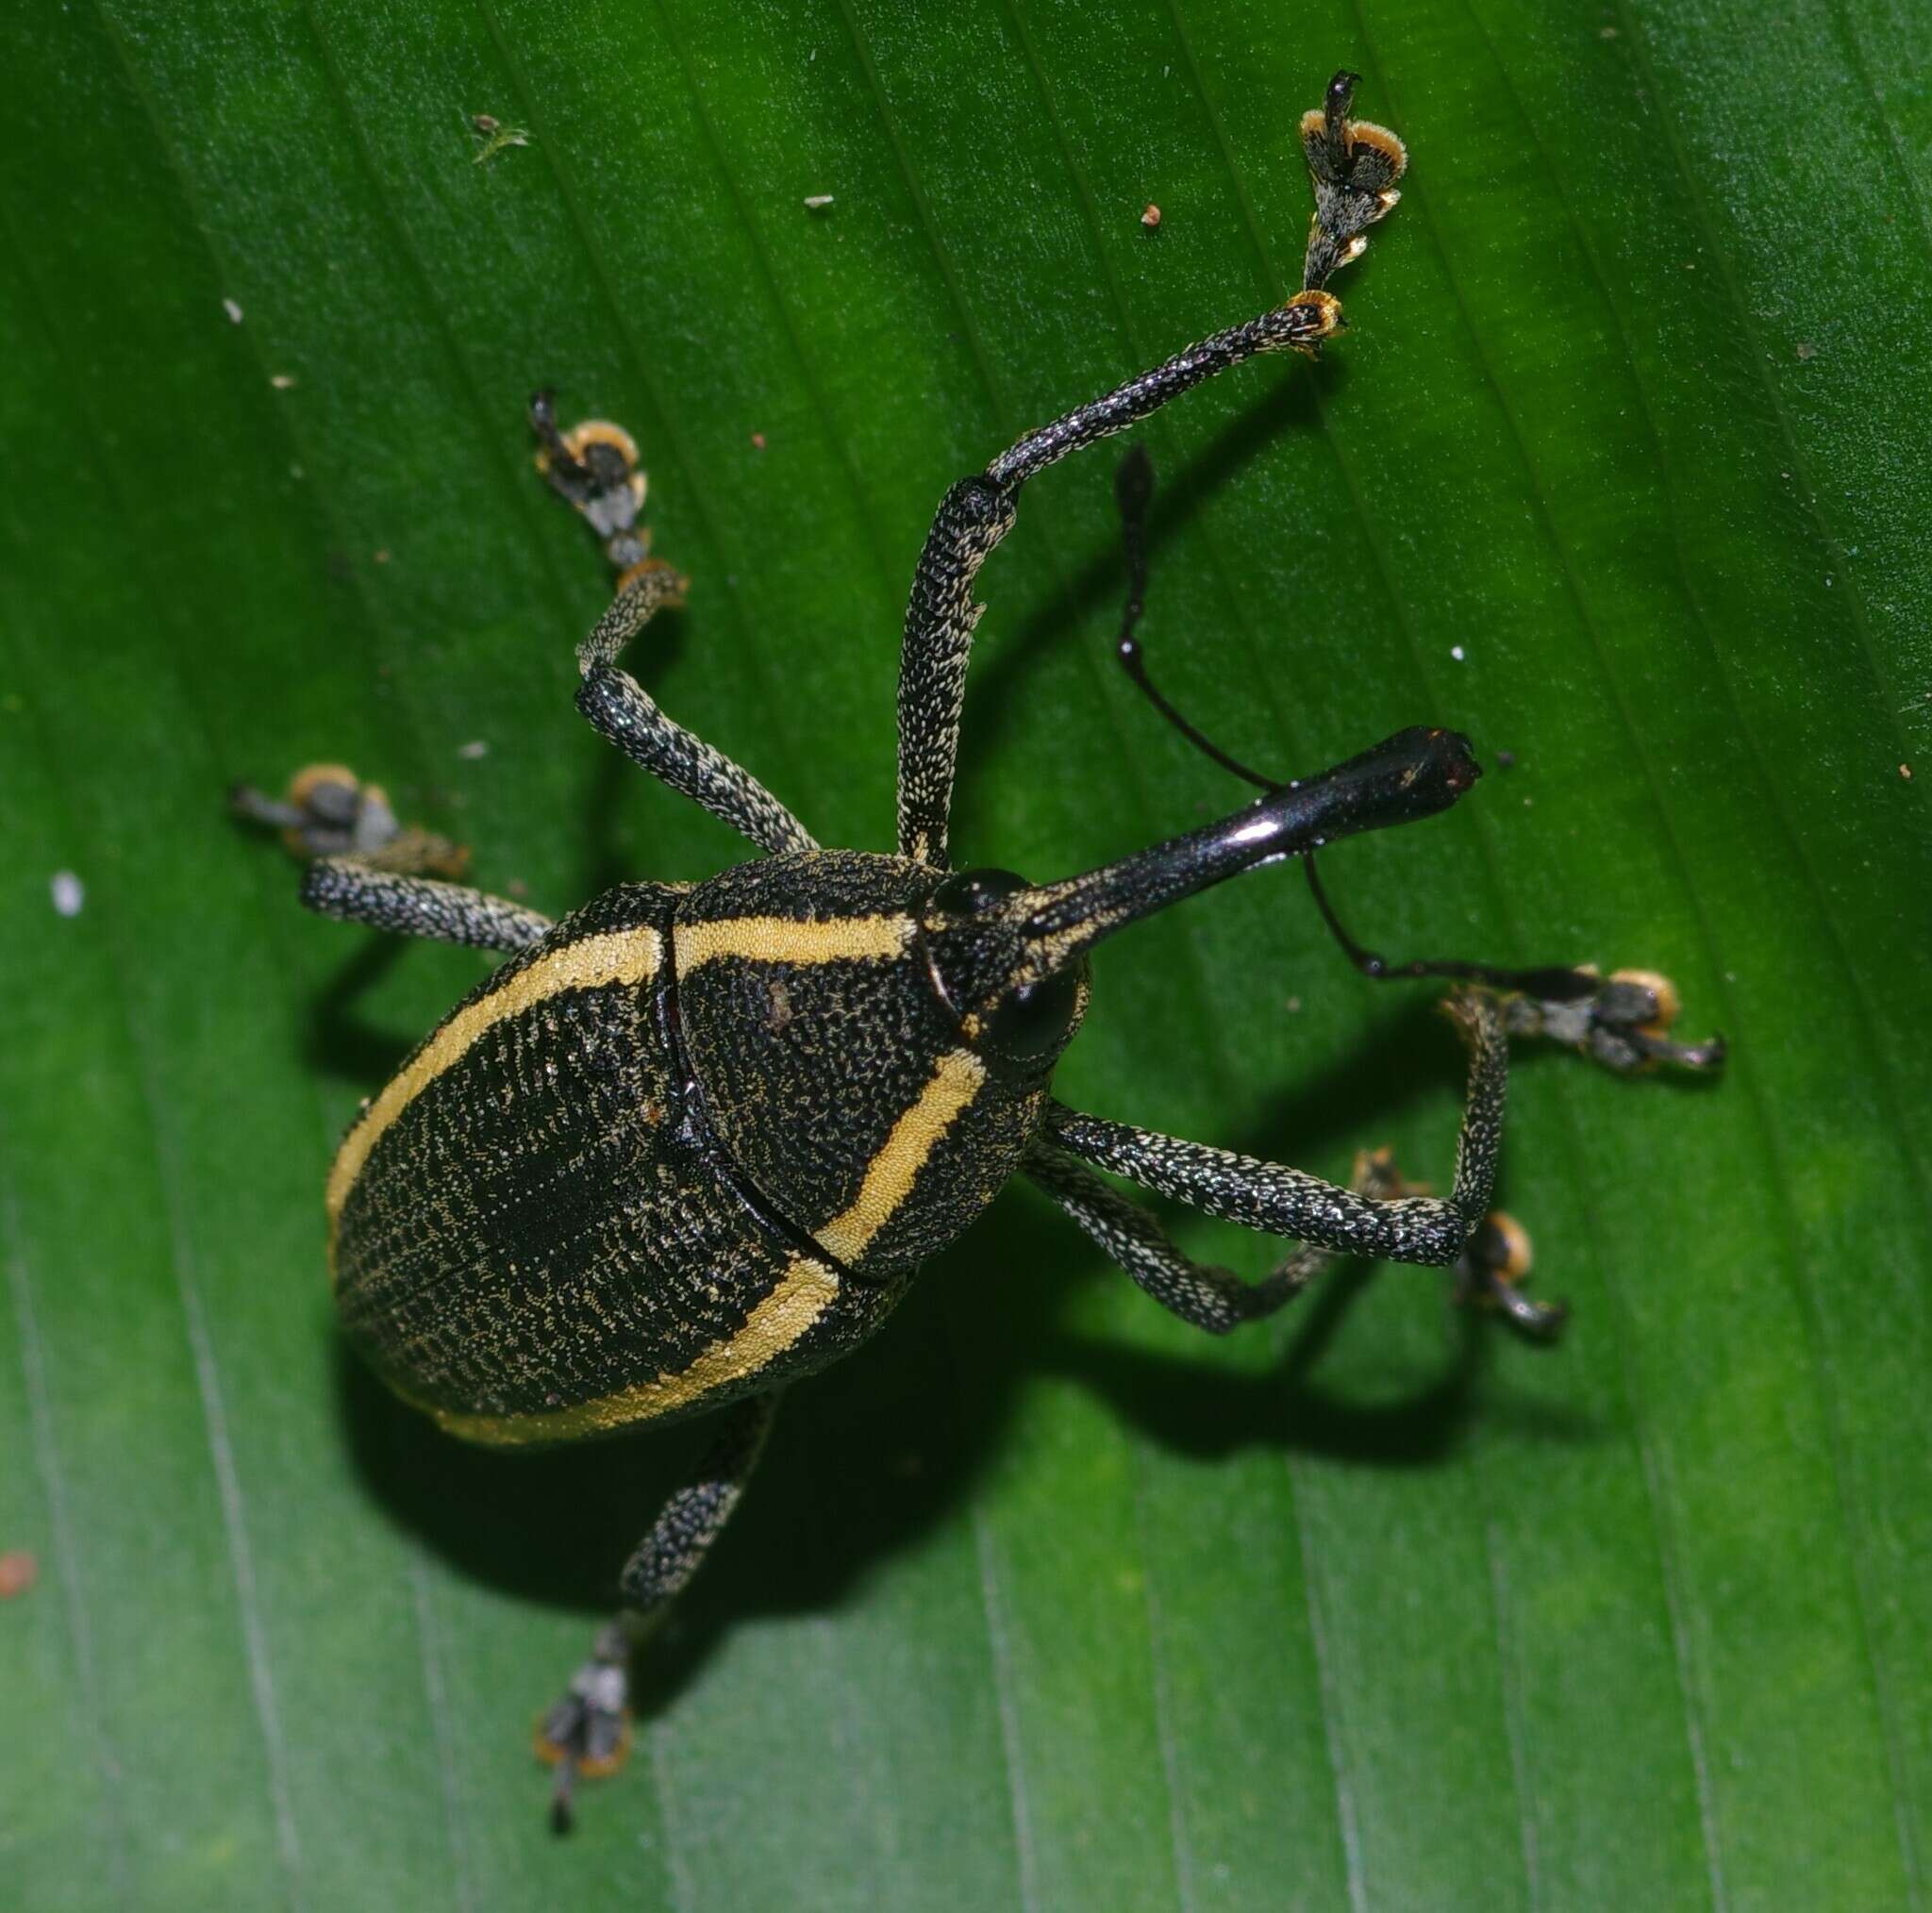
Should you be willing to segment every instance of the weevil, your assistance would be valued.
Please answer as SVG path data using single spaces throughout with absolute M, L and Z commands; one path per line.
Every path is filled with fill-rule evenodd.
M 1301 290 L 1280 306 L 1209 337 L 1024 438 L 945 493 L 918 560 L 901 641 L 896 848 L 890 854 L 821 848 L 791 810 L 744 770 L 670 719 L 617 659 L 651 617 L 685 600 L 686 578 L 649 552 L 639 450 L 622 428 L 596 421 L 560 431 L 547 392 L 529 408 L 545 480 L 591 523 L 618 575 L 614 599 L 579 650 L 578 710 L 619 751 L 738 830 L 758 855 L 698 885 L 625 882 L 557 923 L 510 901 L 409 869 L 391 816 L 375 846 L 329 837 L 357 824 L 354 802 L 247 803 L 310 854 L 301 901 L 342 921 L 507 953 L 508 960 L 438 1025 L 351 1123 L 326 1179 L 329 1274 L 345 1336 L 392 1389 L 455 1437 L 499 1447 L 562 1442 L 716 1409 L 717 1437 L 621 1570 L 622 1606 L 536 1734 L 557 1772 L 553 1817 L 567 1825 L 573 1780 L 611 1771 L 626 1750 L 631 1651 L 702 1562 L 740 1499 L 785 1386 L 853 1351 L 879 1326 L 928 1258 L 954 1239 L 1016 1173 L 1033 1181 L 1159 1305 L 1214 1335 L 1276 1313 L 1340 1255 L 1453 1268 L 1459 1289 L 1542 1334 L 1561 1318 L 1519 1293 L 1527 1240 L 1491 1207 L 1512 1034 L 1549 1034 L 1623 1072 L 1663 1060 L 1710 1070 L 1722 1047 L 1675 1045 L 1663 1031 L 1675 1002 L 1661 979 L 1574 967 L 1517 972 L 1471 963 L 1390 963 L 1346 937 L 1314 874 L 1314 854 L 1353 834 L 1427 818 L 1458 802 L 1479 775 L 1469 740 L 1442 727 L 1407 727 L 1319 775 L 1257 782 L 1259 798 L 1216 821 L 1060 882 L 951 865 L 948 822 L 980 568 L 1013 526 L 1022 488 L 1042 471 L 1259 354 L 1319 351 L 1343 325 L 1328 280 L 1395 206 L 1407 155 L 1394 133 L 1349 116 L 1356 75 L 1339 73 L 1299 129 L 1316 196 Z M 1343 949 L 1367 974 L 1452 977 L 1446 1006 L 1468 1052 L 1467 1094 L 1449 1193 L 1405 1184 L 1386 1153 L 1362 1156 L 1350 1185 L 1066 1107 L 1051 1096 L 1053 1070 L 1088 1012 L 1092 946 L 1210 885 L 1298 857 Z M 1256 1282 L 1185 1256 L 1151 1212 L 1097 1172 L 1297 1245 Z M 1121 655 L 1157 704 L 1212 753 L 1150 683 L 1136 640 L 1141 479 L 1123 481 L 1133 585 Z

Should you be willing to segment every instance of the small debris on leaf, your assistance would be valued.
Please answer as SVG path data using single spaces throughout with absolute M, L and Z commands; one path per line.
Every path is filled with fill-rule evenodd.
M 1455 661 L 1460 662 L 1465 660 L 1465 648 L 1458 644 L 1451 646 L 1450 655 Z
M 487 740 L 479 739 L 468 741 L 459 746 L 457 753 L 459 758 L 472 761 L 480 759 L 488 756 L 489 746 Z
M 1910 764 L 1902 762 L 1898 767 L 1901 778 L 1907 781 L 1912 781 L 1913 774 Z
M 1141 216 L 1141 224 L 1149 230 L 1157 229 L 1160 225 L 1162 217 L 1161 210 L 1158 205 L 1149 202 Z
M 803 205 L 808 210 L 818 211 L 829 207 L 834 203 L 834 195 L 826 193 L 809 195 L 804 198 Z
M 761 432 L 755 431 L 751 435 L 750 441 L 753 447 L 760 452 L 767 448 L 767 441 L 765 435 Z
M 289 391 L 296 385 L 296 376 L 284 373 L 271 374 L 270 382 L 273 388 L 278 391 Z
M 1812 341 L 1799 341 L 1795 348 L 1795 355 L 1802 361 L 1807 361 L 1816 357 L 1818 347 Z
M 242 308 L 231 298 L 223 298 L 223 308 L 230 322 L 238 325 L 242 324 L 243 319 Z
M 527 129 L 505 125 L 490 113 L 478 113 L 471 116 L 470 125 L 480 144 L 472 163 L 479 166 L 486 165 L 509 147 L 525 147 L 533 143 Z
M 80 878 L 71 871 L 62 870 L 55 872 L 50 880 L 50 892 L 53 906 L 58 915 L 64 918 L 74 918 L 81 912 L 85 902 L 85 888 Z
M 0 1554 L 0 1600 L 11 1599 L 29 1591 L 37 1581 L 39 1565 L 35 1555 L 25 1550 L 11 1550 Z

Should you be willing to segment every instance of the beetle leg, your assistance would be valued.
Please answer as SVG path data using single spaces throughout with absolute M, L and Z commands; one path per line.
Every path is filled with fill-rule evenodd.
M 1375 1258 L 1448 1267 L 1455 1265 L 1490 1209 L 1499 1150 L 1507 1069 L 1507 1040 L 1499 999 L 1485 990 L 1456 991 L 1445 1003 L 1470 1052 L 1470 1073 L 1452 1191 L 1447 1199 L 1410 1193 L 1381 1200 L 1285 1166 L 1050 1106 L 1045 1129 L 1052 1143 L 1078 1158 L 1167 1196 L 1260 1231 L 1334 1251 Z
M 674 722 L 615 661 L 627 643 L 660 608 L 683 605 L 689 581 L 668 564 L 649 557 L 649 537 L 636 522 L 646 491 L 635 443 L 622 427 L 604 421 L 585 422 L 564 433 L 557 427 L 553 394 L 545 389 L 531 398 L 528 418 L 542 445 L 537 462 L 552 489 L 583 514 L 606 543 L 606 553 L 619 573 L 615 598 L 577 652 L 583 681 L 575 700 L 580 712 L 604 738 L 678 793 L 699 804 L 769 854 L 817 849 L 816 840 L 747 771 Z
M 904 622 L 898 704 L 899 757 L 898 846 L 901 854 L 943 869 L 948 863 L 947 827 L 968 660 L 981 609 L 973 595 L 977 571 L 1013 524 L 1021 486 L 1051 464 L 1141 421 L 1194 387 L 1260 354 L 1292 349 L 1312 357 L 1341 324 L 1340 303 L 1321 287 L 1330 273 L 1360 255 L 1367 226 L 1391 209 L 1399 196 L 1393 185 L 1407 160 L 1400 141 L 1382 127 L 1346 118 L 1357 76 L 1341 72 L 1329 82 L 1324 106 L 1305 117 L 1302 133 L 1317 197 L 1302 290 L 1279 307 L 1212 335 L 1016 441 L 980 474 L 961 480 L 943 497 L 922 553 Z
M 305 907 L 325 916 L 392 932 L 488 949 L 515 951 L 538 940 L 552 927 L 551 920 L 516 903 L 467 886 L 396 873 L 356 857 L 334 857 L 316 859 L 305 871 L 300 900 Z
M 551 927 L 550 920 L 516 903 L 450 881 L 467 864 L 468 851 L 433 833 L 399 823 L 384 791 L 339 764 L 311 765 L 296 773 L 283 800 L 272 799 L 248 785 L 236 786 L 228 802 L 234 816 L 280 830 L 286 849 L 307 864 L 299 899 L 305 907 L 335 919 L 407 935 L 508 952 L 537 940 Z
M 1154 1213 L 1108 1183 L 1057 1143 L 1037 1143 L 1025 1162 L 1025 1172 L 1144 1291 L 1180 1319 L 1213 1335 L 1224 1335 L 1245 1322 L 1270 1317 L 1297 1297 L 1328 1264 L 1341 1257 L 1341 1251 L 1309 1244 L 1297 1245 L 1265 1278 L 1249 1283 L 1225 1268 L 1199 1263 L 1182 1254 Z M 1401 1187 L 1388 1151 L 1359 1154 L 1351 1186 L 1353 1192 L 1384 1201 Z
M 551 1822 L 558 1832 L 568 1831 L 572 1821 L 571 1799 L 575 1778 L 599 1778 L 616 1771 L 628 1754 L 631 1738 L 629 1698 L 631 1655 L 697 1570 L 735 1509 L 770 1433 L 780 1392 L 774 1390 L 740 1402 L 726 1412 L 717 1436 L 689 1480 L 672 1495 L 623 1570 L 620 1584 L 625 1605 L 617 1618 L 598 1632 L 590 1659 L 574 1675 L 565 1695 L 539 1722 L 535 1741 L 538 1755 L 557 1768 Z
M 636 568 L 577 653 L 583 679 L 576 697 L 577 707 L 601 736 L 677 792 L 700 805 L 768 853 L 815 850 L 816 840 L 778 800 L 739 765 L 669 718 L 630 674 L 616 667 L 615 660 L 626 643 L 660 607 L 682 604 L 687 580 L 662 562 L 648 559 Z
M 1251 1283 L 1224 1268 L 1197 1262 L 1178 1250 L 1155 1214 L 1099 1177 L 1058 1145 L 1050 1142 L 1035 1147 L 1024 1172 L 1152 1298 L 1185 1322 L 1212 1335 L 1224 1335 L 1247 1322 L 1269 1318 L 1296 1299 L 1325 1268 L 1345 1256 L 1342 1250 L 1303 1243 L 1261 1279 Z M 1559 1330 L 1566 1312 L 1558 1306 L 1534 1304 L 1519 1292 L 1513 1260 L 1526 1262 L 1525 1239 L 1512 1219 L 1494 1211 L 1474 1231 L 1455 1268 L 1454 1291 L 1457 1301 L 1499 1308 L 1522 1334 L 1547 1341 Z M 1388 1150 L 1358 1154 L 1350 1192 L 1380 1202 L 1418 1191 L 1404 1184 Z

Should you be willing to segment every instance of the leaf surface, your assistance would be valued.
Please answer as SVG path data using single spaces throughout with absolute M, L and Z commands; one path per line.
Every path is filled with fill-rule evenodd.
M 1621 1 L 1586 11 L 1502 0 L 954 6 L 206 5 L 106 1 L 21 21 L 0 186 L 1 381 L 0 978 L 0 1547 L 31 1551 L 40 1579 L 1 1609 L 0 1863 L 28 1907 L 1123 1908 L 1923 1905 L 1932 1838 L 1928 866 L 1932 27 L 1905 8 Z M 651 1657 L 638 1757 L 552 1842 L 525 1728 L 581 1655 L 617 1565 L 700 1438 L 694 1430 L 532 1460 L 460 1452 L 387 1399 L 339 1351 L 322 1275 L 321 1181 L 340 1125 L 483 964 L 304 919 L 286 860 L 224 823 L 224 789 L 341 759 L 475 848 L 478 879 L 558 912 L 625 874 L 697 879 L 739 857 L 729 834 L 613 761 L 572 716 L 573 649 L 608 589 L 601 559 L 533 474 L 521 408 L 540 382 L 641 441 L 656 547 L 694 576 L 691 603 L 633 661 L 671 711 L 758 773 L 829 843 L 889 845 L 898 618 L 933 503 L 1027 426 L 1294 289 L 1308 197 L 1293 124 L 1338 64 L 1412 150 L 1403 206 L 1341 287 L 1354 328 L 1321 366 L 1264 365 L 1218 382 L 1143 429 L 1160 475 L 1146 641 L 1162 687 L 1234 754 L 1294 775 L 1421 720 L 1470 731 L 1491 773 L 1451 817 L 1338 849 L 1326 873 L 1357 933 L 1390 951 L 1658 967 L 1734 1051 L 1723 1084 L 1619 1083 L 1561 1054 L 1527 1056 L 1513 1084 L 1506 1194 L 1574 1322 L 1555 1354 L 1457 1317 L 1430 1273 L 1342 1276 L 1272 1325 L 1211 1345 L 1158 1313 L 1041 1200 L 1016 1190 L 941 1261 L 872 1349 L 794 1393 L 747 1509 Z M 1058 1084 L 1068 1102 L 1340 1174 L 1367 1144 L 1446 1182 L 1458 1075 L 1453 1040 L 1421 998 L 1356 978 L 1279 870 L 1191 904 L 1100 953 L 1096 1011 Z M 1042 477 L 985 577 L 954 837 L 962 860 L 1067 873 L 1232 807 L 1241 794 L 1141 706 L 1108 657 L 1122 587 L 1107 452 Z M 1266 1246 L 1180 1222 L 1189 1249 L 1259 1273 Z M 475 113 L 527 136 L 483 159 Z

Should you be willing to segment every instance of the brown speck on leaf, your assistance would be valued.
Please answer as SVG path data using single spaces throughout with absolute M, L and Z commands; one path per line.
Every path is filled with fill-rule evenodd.
M 1607 42 L 1616 40 L 1619 36 L 1619 29 L 1613 25 L 1605 25 L 1599 29 L 1599 38 Z
M 0 1554 L 0 1600 L 13 1599 L 30 1590 L 38 1579 L 39 1565 L 35 1554 L 25 1550 L 11 1550 Z
M 1141 224 L 1149 230 L 1157 229 L 1160 225 L 1162 217 L 1161 210 L 1158 206 L 1150 202 L 1145 208 L 1141 217 Z
M 390 563 L 391 554 L 387 548 L 378 548 L 373 555 L 374 562 L 380 564 Z
M 1901 778 L 1907 781 L 1912 781 L 1913 774 L 1910 764 L 1902 762 L 1898 767 Z
M 767 447 L 767 441 L 765 435 L 761 432 L 755 431 L 751 435 L 750 442 L 755 449 L 763 452 Z
M 520 877 L 512 877 L 506 887 L 511 895 L 520 899 L 528 895 L 529 890 L 527 882 Z
M 472 126 L 478 135 L 487 139 L 494 135 L 500 129 L 500 124 L 492 115 L 486 113 L 477 113 L 472 116 Z
M 1817 349 L 1815 343 L 1808 341 L 1799 341 L 1795 347 L 1796 357 L 1801 360 L 1808 360 L 1816 357 Z

